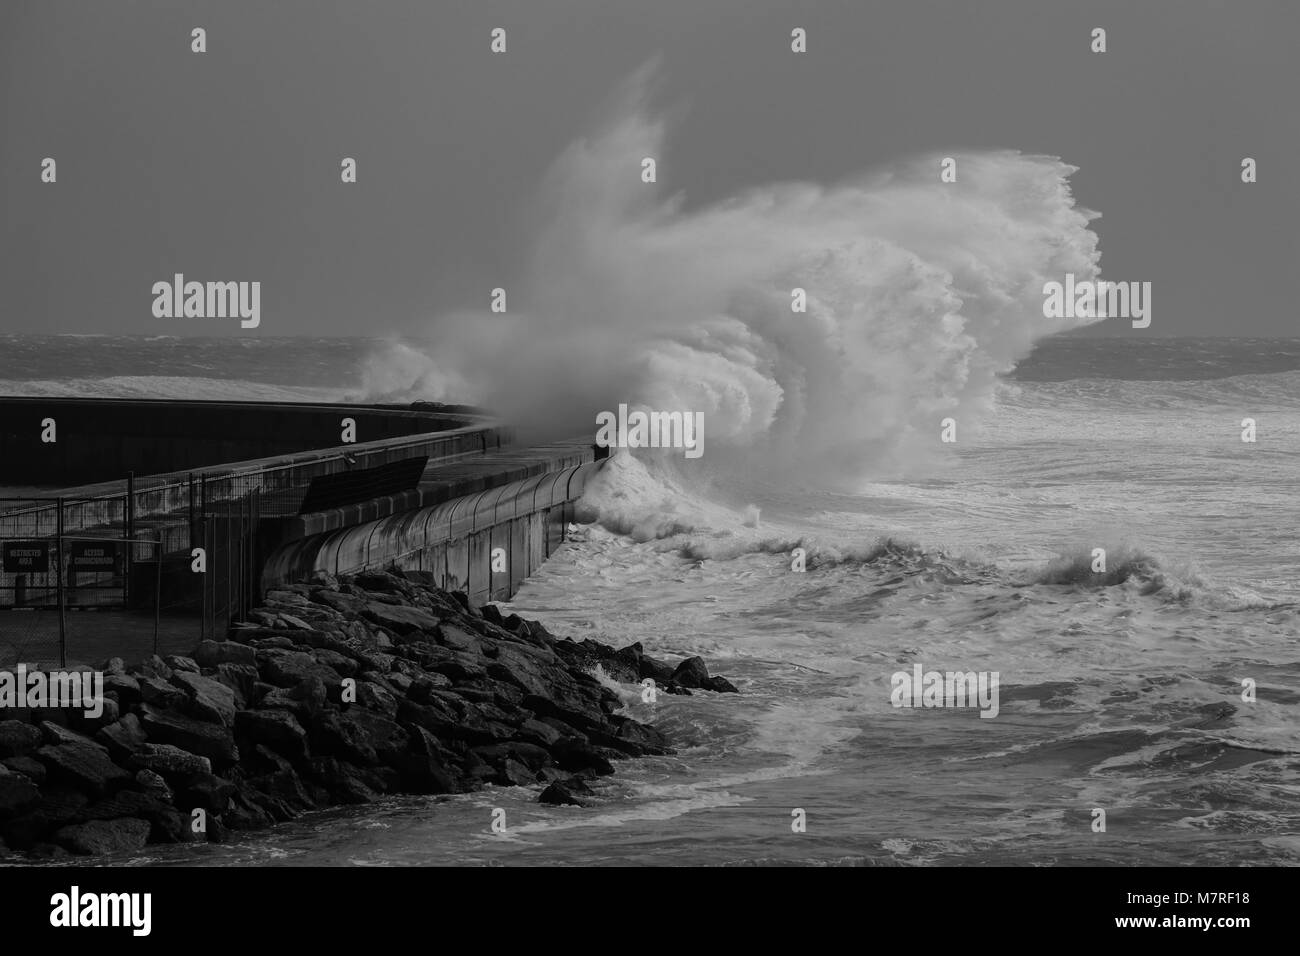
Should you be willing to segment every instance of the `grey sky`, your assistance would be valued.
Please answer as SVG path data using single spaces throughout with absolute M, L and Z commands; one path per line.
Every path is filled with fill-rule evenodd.
M 552 158 L 590 125 L 606 93 L 647 59 L 662 55 L 662 105 L 684 108 L 660 168 L 659 182 L 697 206 L 774 179 L 835 180 L 909 152 L 997 146 L 1055 154 L 1081 169 L 1072 179 L 1079 202 L 1098 211 L 1104 278 L 1153 282 L 1154 322 L 1143 334 L 1293 335 L 1300 187 L 1287 163 L 1300 153 L 1296 106 L 1300 4 L 1258 0 L 1064 4 L 1040 0 L 776 2 L 768 0 L 549 0 L 182 2 L 7 0 L 0 7 L 0 218 L 0 331 L 361 335 L 413 329 L 430 313 L 484 305 L 524 253 L 518 224 Z M 236 322 L 154 319 L 150 286 L 180 270 L 195 280 L 261 280 L 263 321 L 256 333 L 241 332 Z M 358 158 L 359 183 L 339 183 L 341 157 Z M 809 53 L 789 53 L 789 30 L 807 28 Z M 1240 183 L 1241 157 L 1257 158 L 1260 182 Z M 1107 28 L 1109 52 L 1089 53 L 1089 30 Z M 489 53 L 489 30 L 508 29 L 507 54 Z M 193 26 L 208 29 L 208 53 L 189 52 Z M 57 185 L 38 181 L 45 155 L 58 161 Z

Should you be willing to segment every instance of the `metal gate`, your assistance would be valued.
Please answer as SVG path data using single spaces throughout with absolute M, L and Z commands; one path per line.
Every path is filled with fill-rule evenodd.
M 257 557 L 257 527 L 260 515 L 260 490 L 253 489 L 238 497 L 211 500 L 206 485 L 201 491 L 200 527 L 199 532 L 206 567 L 203 574 L 203 638 L 223 641 L 231 624 L 243 620 L 258 601 L 260 586 Z

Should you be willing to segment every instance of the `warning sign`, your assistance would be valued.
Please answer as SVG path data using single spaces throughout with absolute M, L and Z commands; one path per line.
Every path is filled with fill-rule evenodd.
M 69 544 L 71 571 L 88 572 L 121 573 L 122 553 L 118 542 L 94 542 L 82 541 Z
M 50 545 L 49 541 L 10 541 L 0 545 L 3 561 L 3 569 L 5 573 L 13 574 L 24 573 L 47 573 L 49 569 Z

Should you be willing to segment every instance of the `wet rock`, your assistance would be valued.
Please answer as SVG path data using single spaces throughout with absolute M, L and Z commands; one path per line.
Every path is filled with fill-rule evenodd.
M 227 810 L 238 789 L 233 782 L 206 772 L 198 772 L 187 778 L 177 793 L 177 805 L 188 812 L 198 807 L 215 814 L 222 814 Z
M 184 826 L 181 816 L 171 804 L 152 794 L 131 790 L 124 790 L 87 807 L 78 814 L 77 823 L 99 820 L 109 821 L 124 817 L 133 817 L 145 820 L 150 824 L 149 836 L 152 842 L 166 843 L 177 842 L 182 838 Z
M 738 693 L 737 688 L 727 680 L 720 676 L 711 676 L 701 681 L 700 684 L 701 689 L 722 693 Z
M 699 688 L 702 681 L 708 680 L 709 676 L 707 668 L 702 658 L 697 656 L 683 660 L 673 672 L 672 679 L 680 685 L 687 688 Z
M 77 855 L 95 855 L 124 854 L 138 851 L 145 846 L 151 831 L 151 824 L 146 820 L 135 818 L 125 818 L 113 820 L 97 820 L 63 827 L 54 834 L 54 843 Z
M 611 775 L 615 771 L 610 761 L 590 744 L 573 738 L 564 738 L 553 746 L 551 752 L 557 764 L 561 769 L 571 772 L 589 772 L 598 775 Z
M 6 821 L 0 827 L 0 835 L 11 848 L 18 850 L 28 850 L 43 840 L 54 830 L 66 823 L 71 822 L 90 800 L 84 793 L 59 785 L 42 787 L 40 804 Z
M 580 792 L 576 785 L 582 782 L 571 779 L 566 781 L 555 781 L 548 785 L 541 793 L 538 798 L 538 803 L 553 805 L 569 805 L 581 807 L 585 807 L 590 804 L 579 796 L 579 792 L 591 793 L 584 783 Z

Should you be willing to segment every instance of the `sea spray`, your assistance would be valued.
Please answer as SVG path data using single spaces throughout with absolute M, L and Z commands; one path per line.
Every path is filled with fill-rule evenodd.
M 961 183 L 940 182 L 937 157 L 921 156 L 832 186 L 787 182 L 758 188 L 701 209 L 686 209 L 682 195 L 638 178 L 642 157 L 663 155 L 667 126 L 647 106 L 650 70 L 641 70 L 619 94 L 604 125 L 562 153 L 542 184 L 529 268 L 504 283 L 524 312 L 445 314 L 432 318 L 427 360 L 416 343 L 397 344 L 371 361 L 367 389 L 371 398 L 440 398 L 453 377 L 474 387 L 459 399 L 487 403 L 523 429 L 570 434 L 591 431 L 594 412 L 627 403 L 633 407 L 701 411 L 709 424 L 712 453 L 774 477 L 801 476 L 829 486 L 852 487 L 866 475 L 926 469 L 939 454 L 939 422 L 947 416 L 976 424 L 992 405 L 996 377 L 1028 353 L 1036 339 L 1095 320 L 1042 315 L 1043 282 L 1068 272 L 1086 280 L 1096 274 L 1098 254 L 1089 212 L 1075 206 L 1067 181 L 1074 168 L 1055 158 L 1004 151 L 963 152 Z M 806 291 L 806 312 L 792 312 L 791 289 Z

